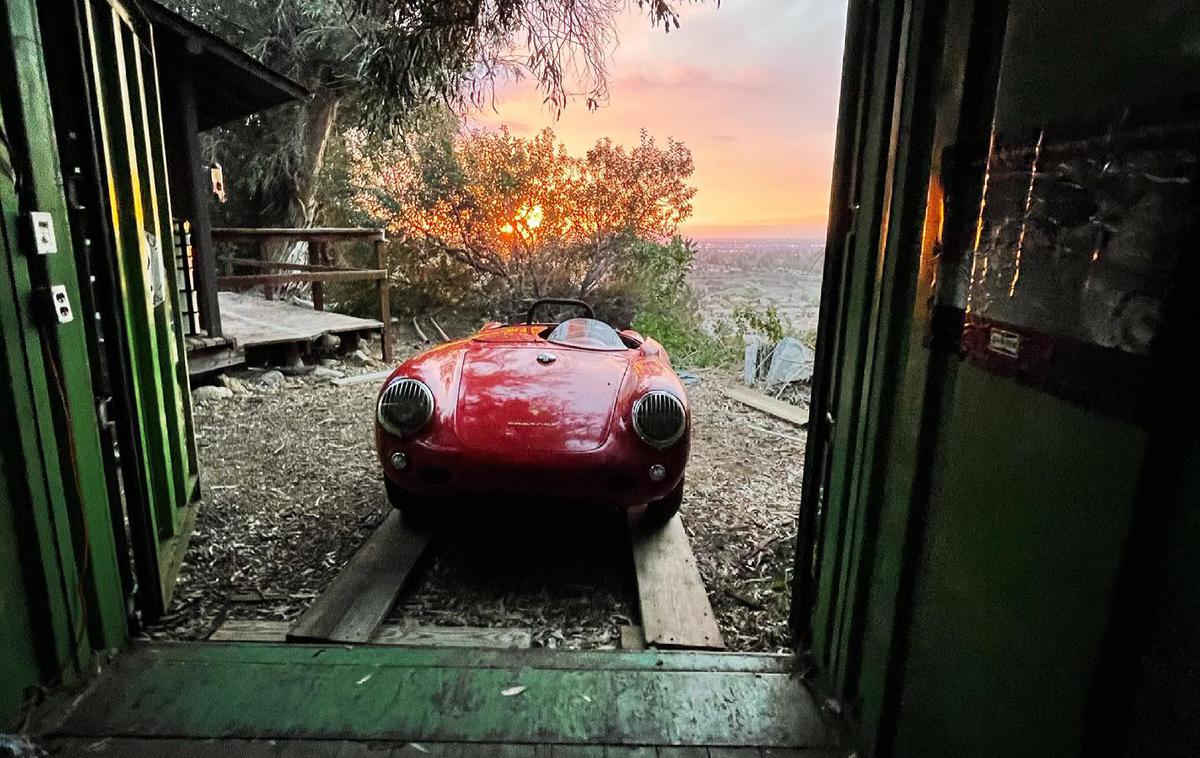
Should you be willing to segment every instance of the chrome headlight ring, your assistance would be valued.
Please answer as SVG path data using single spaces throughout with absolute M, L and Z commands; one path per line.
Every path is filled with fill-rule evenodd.
M 681 439 L 687 429 L 688 423 L 687 414 L 683 404 L 674 394 L 660 390 L 653 390 L 640 397 L 634 404 L 632 412 L 632 424 L 635 431 L 642 440 L 653 447 L 661 449 L 669 448 Z
M 377 406 L 376 418 L 379 424 L 389 433 L 398 436 L 404 436 L 416 432 L 429 422 L 434 413 L 434 399 L 432 391 L 424 382 L 410 378 L 399 378 L 392 381 L 380 395 Z

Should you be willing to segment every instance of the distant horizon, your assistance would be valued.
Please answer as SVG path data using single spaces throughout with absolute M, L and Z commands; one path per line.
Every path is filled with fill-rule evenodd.
M 681 27 L 667 35 L 661 27 L 653 27 L 635 2 L 621 18 L 607 63 L 610 94 L 593 112 L 580 97 L 559 114 L 547 105 L 535 78 L 507 81 L 497 87 L 494 100 L 472 116 L 473 124 L 494 130 L 505 125 L 513 135 L 528 137 L 548 126 L 572 154 L 581 155 L 605 137 L 623 146 L 638 145 L 643 128 L 661 146 L 674 137 L 690 149 L 696 166 L 691 182 L 697 190 L 683 233 L 715 239 L 783 237 L 823 239 L 828 208 L 839 95 L 846 5 L 812 0 L 757 0 L 743 3 L 706 3 L 681 6 Z
M 732 240 L 736 239 L 753 240 L 787 239 L 824 242 L 826 235 L 826 227 L 824 223 L 810 223 L 792 224 L 783 223 L 779 224 L 683 224 L 678 231 L 682 236 L 698 240 Z

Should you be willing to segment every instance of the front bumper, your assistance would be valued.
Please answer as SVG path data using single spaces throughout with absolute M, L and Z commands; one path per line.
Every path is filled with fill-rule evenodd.
M 624 508 L 634 507 L 665 497 L 675 489 L 683 479 L 688 453 L 687 437 L 668 450 L 655 450 L 635 439 L 610 439 L 596 450 L 583 452 L 532 453 L 520 450 L 506 451 L 502 454 L 463 447 L 438 446 L 425 439 L 399 439 L 376 427 L 377 450 L 385 476 L 403 490 L 423 499 L 444 500 L 471 498 L 528 498 L 585 502 Z M 392 455 L 397 452 L 403 453 L 406 463 L 402 470 L 392 464 Z M 665 476 L 655 482 L 651 476 L 651 468 L 657 465 L 665 468 Z

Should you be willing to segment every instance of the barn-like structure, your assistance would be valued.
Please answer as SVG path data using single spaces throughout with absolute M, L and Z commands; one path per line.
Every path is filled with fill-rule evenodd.
M 792 606 L 795 654 L 766 656 L 666 650 L 594 652 L 231 642 L 158 644 L 134 639 L 140 623 L 163 612 L 203 490 L 191 420 L 185 321 L 195 307 L 200 328 L 222 334 L 212 259 L 187 269 L 182 220 L 197 250 L 211 249 L 210 180 L 196 148 L 198 130 L 303 96 L 303 89 L 167 10 L 138 0 L 7 0 L 0 8 L 0 657 L 0 733 L 20 730 L 55 755 L 565 755 L 1192 756 L 1200 754 L 1200 404 L 1191 361 L 1200 201 L 1200 11 L 1190 0 L 1096 0 L 1085 5 L 1023 0 L 850 0 L 823 298 Z M 387 272 L 370 271 L 384 297 Z

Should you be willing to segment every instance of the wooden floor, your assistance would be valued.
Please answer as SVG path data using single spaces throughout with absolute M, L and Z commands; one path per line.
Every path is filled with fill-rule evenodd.
M 617 652 L 613 651 L 495 650 L 217 643 L 146 643 L 120 655 L 83 694 L 64 693 L 35 722 L 35 735 L 54 756 L 318 756 L 466 755 L 569 756 L 827 756 L 846 754 L 833 749 L 835 730 L 785 656 L 679 651 Z
M 401 743 L 385 741 L 363 741 L 247 740 L 129 739 L 122 738 L 85 739 L 76 738 L 55 741 L 51 755 L 68 756 L 108 756 L 114 758 L 214 758 L 227 756 L 231 758 L 417 758 L 424 755 L 439 758 L 833 758 L 848 754 L 832 750 L 629 746 L 523 745 L 492 743 Z
M 352 317 L 327 311 L 319 311 L 279 301 L 267 300 L 256 295 L 221 291 L 219 297 L 223 334 L 234 339 L 242 349 L 266 345 L 296 342 L 311 342 L 326 333 L 365 332 L 382 329 L 380 321 Z

